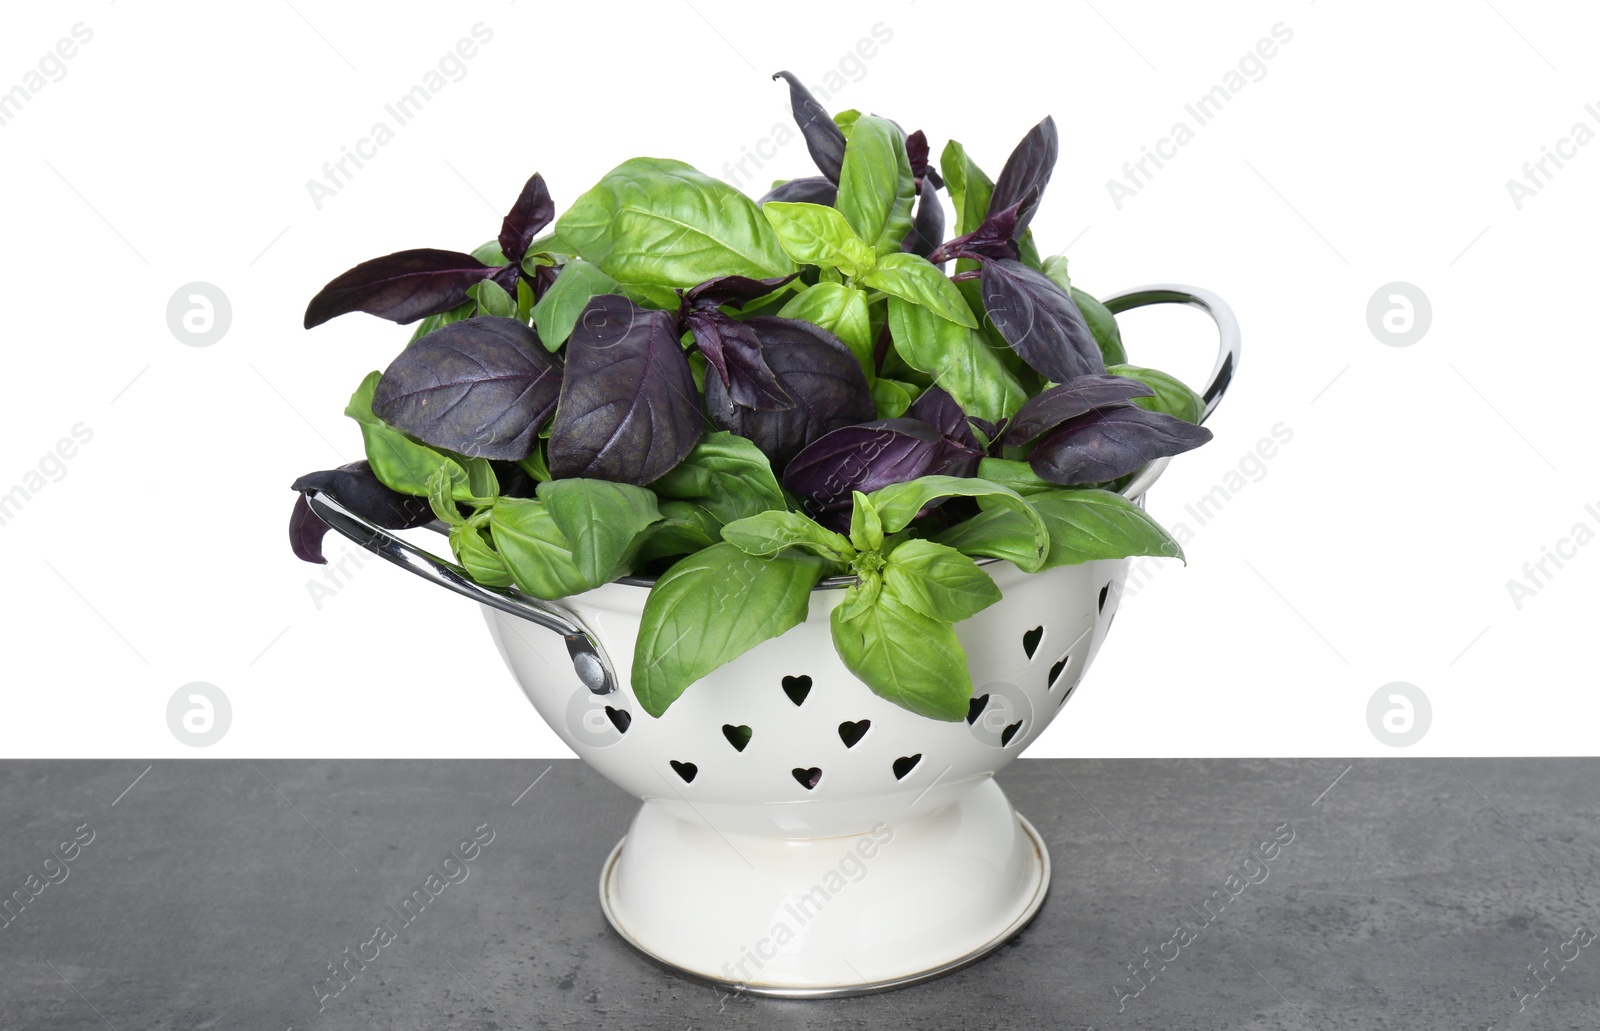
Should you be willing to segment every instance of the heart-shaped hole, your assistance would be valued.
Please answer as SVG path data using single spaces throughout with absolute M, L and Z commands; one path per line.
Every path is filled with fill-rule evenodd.
M 973 698 L 969 701 L 969 711 L 966 719 L 969 725 L 974 724 L 982 713 L 988 702 L 990 697 L 987 693 Z
M 670 764 L 673 769 L 687 784 L 694 780 L 698 770 L 697 766 L 693 763 L 687 762 L 680 762 L 676 760 L 670 760 Z
M 1112 584 L 1108 581 L 1102 588 L 1099 594 L 1098 599 L 1097 612 L 1103 613 Z
M 1070 659 L 1070 655 L 1063 655 L 1051 668 L 1047 685 L 1047 689 L 1053 689 L 1066 667 Z
M 785 676 L 782 680 L 782 686 L 785 693 L 796 706 L 802 705 L 812 688 L 812 680 L 808 675 L 796 676 Z
M 1005 727 L 1001 735 L 1001 743 L 1002 747 L 1008 744 L 1016 735 L 1023 725 L 1024 721 L 1020 720 Z
M 846 721 L 841 723 L 838 728 L 839 735 L 846 747 L 853 747 L 864 737 L 871 724 L 870 720 L 862 720 L 854 722 Z
M 892 763 L 894 775 L 897 780 L 902 780 L 913 771 L 922 758 L 921 752 L 913 755 L 897 759 Z
M 820 768 L 814 767 L 810 768 L 796 768 L 791 771 L 796 781 L 808 790 L 814 789 L 820 782 L 822 775 Z
M 1041 625 L 1024 633 L 1023 638 L 1023 645 L 1028 658 L 1032 659 L 1045 631 Z
M 628 711 L 614 708 L 610 706 L 605 706 L 605 712 L 607 717 L 620 733 L 626 733 L 631 724 L 631 715 Z
M 723 735 L 736 750 L 742 752 L 750 741 L 753 731 L 748 725 L 730 725 L 722 726 Z

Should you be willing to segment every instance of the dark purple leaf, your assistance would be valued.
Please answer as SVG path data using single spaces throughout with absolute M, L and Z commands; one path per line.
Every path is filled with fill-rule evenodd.
M 808 203 L 813 203 L 825 206 L 832 206 L 836 203 L 838 187 L 823 176 L 798 178 L 779 184 L 758 200 L 758 205 L 770 201 Z
M 716 426 L 749 438 L 767 455 L 775 472 L 781 473 L 791 459 L 803 448 L 832 429 L 872 419 L 877 410 L 860 364 L 846 346 L 830 333 L 805 321 L 758 315 L 741 322 L 759 339 L 761 355 L 794 406 L 784 410 L 760 410 L 737 404 L 717 376 L 706 376 L 706 408 Z
M 517 297 L 517 286 L 520 274 L 520 265 L 514 262 L 497 269 L 489 279 L 506 292 L 515 301 Z
M 1023 446 L 1062 423 L 1086 414 L 1093 410 L 1127 402 L 1136 397 L 1153 395 L 1154 391 L 1145 384 L 1127 377 L 1108 375 L 1093 375 L 1080 377 L 1051 388 L 1032 398 L 1011 418 L 1000 440 L 1002 447 Z
M 804 510 L 816 520 L 836 529 L 848 529 L 853 490 L 869 493 L 879 488 L 930 474 L 944 454 L 944 438 L 938 430 L 917 419 L 899 418 L 873 421 L 838 428 L 816 439 L 797 455 L 782 475 L 783 486 L 800 500 Z
M 773 79 L 783 78 L 789 85 L 793 116 L 802 133 L 809 151 L 818 168 L 829 181 L 836 184 L 839 180 L 846 143 L 844 135 L 830 115 L 799 80 L 791 72 L 781 71 L 773 75 Z
M 558 276 L 560 270 L 557 266 L 541 265 L 536 267 L 531 283 L 535 302 L 542 298 Z
M 981 292 L 986 314 L 1002 337 L 1027 364 L 1048 379 L 1061 384 L 1077 377 L 1106 372 L 1102 353 L 1076 304 L 1066 292 L 1039 272 L 1013 259 L 987 260 L 981 270 Z
M 304 328 L 310 329 L 344 313 L 363 311 L 403 325 L 450 309 L 469 299 L 466 289 L 499 271 L 466 253 L 424 248 L 401 251 L 361 263 L 332 280 L 312 299 L 305 313 Z
M 554 219 L 554 205 L 541 174 L 535 173 L 526 183 L 511 210 L 504 218 L 498 239 L 499 245 L 507 260 L 513 266 L 519 266 L 536 234 Z
M 1049 481 L 1068 486 L 1109 481 L 1133 472 L 1152 460 L 1188 451 L 1212 439 L 1211 431 L 1171 416 L 1127 404 L 1095 410 L 1066 422 L 1039 439 L 1030 453 L 1029 464 L 1037 475 Z
M 734 404 L 758 410 L 788 410 L 795 405 L 761 355 L 761 342 L 750 327 L 712 308 L 691 310 L 684 319 L 700 351 L 706 358 Z
M 976 447 L 978 442 L 972 433 L 965 413 L 950 394 L 935 384 L 924 390 L 908 409 L 907 415 L 931 425 L 943 435 L 965 445 Z
M 906 136 L 905 145 L 911 171 L 916 180 L 920 181 L 929 168 L 929 146 L 924 132 L 919 129 Z
M 1032 189 L 1041 195 L 1049 181 L 1058 157 L 1058 135 L 1053 118 L 1048 116 L 1028 132 L 1009 157 L 992 190 L 988 213 L 993 214 L 1022 201 Z M 1019 217 L 1017 232 L 1025 230 L 1033 214 L 1033 207 L 1024 207 Z
M 538 433 L 561 397 L 562 371 L 558 360 L 544 348 L 534 330 L 515 319 L 480 316 L 443 326 L 410 344 L 385 371 L 373 395 L 372 410 L 377 417 L 431 445 L 474 457 L 514 461 L 527 457 L 536 445 Z
M 434 517 L 426 499 L 399 494 L 383 485 L 372 472 L 368 462 L 363 460 L 342 466 L 337 469 L 314 472 L 301 477 L 294 482 L 292 489 L 301 492 L 312 490 L 326 493 L 350 511 L 385 529 L 408 529 L 428 524 Z M 301 493 L 297 498 L 291 514 L 289 530 L 291 546 L 296 556 L 307 562 L 326 563 L 321 548 L 324 536 L 331 528 L 309 508 L 305 495 Z
M 991 260 L 1017 259 L 1019 254 L 1015 239 L 1018 233 L 1019 213 L 1037 204 L 1038 192 L 1030 190 L 1023 200 L 989 216 L 972 232 L 943 243 L 929 258 L 937 264 L 955 258 L 973 258 L 986 261 Z
M 916 209 L 911 229 L 903 239 L 902 250 L 911 252 L 923 257 L 930 257 L 938 247 L 943 238 L 945 227 L 944 211 L 933 182 L 924 177 L 919 188 Z
M 678 320 L 672 312 L 642 309 L 620 295 L 599 295 L 588 303 L 567 343 L 567 360 L 559 404 L 548 444 L 548 464 L 555 478 L 586 477 L 643 485 L 655 480 L 679 464 L 701 438 L 703 421 L 699 397 L 679 336 Z
M 722 305 L 742 305 L 768 294 L 791 281 L 799 275 L 798 271 L 787 276 L 759 279 L 736 275 L 720 276 L 703 282 L 689 289 L 684 295 L 685 305 L 689 307 L 712 308 Z

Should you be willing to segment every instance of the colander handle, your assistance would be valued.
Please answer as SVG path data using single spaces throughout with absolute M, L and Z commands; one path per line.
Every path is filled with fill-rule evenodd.
M 575 671 L 581 682 L 594 694 L 609 694 L 617 689 L 617 681 L 611 663 L 596 638 L 574 615 L 556 606 L 513 590 L 478 585 L 462 567 L 433 555 L 352 512 L 326 491 L 310 490 L 303 492 L 312 511 L 325 523 L 361 547 L 425 579 L 492 608 L 520 617 L 563 636 Z
M 1240 357 L 1241 342 L 1239 326 L 1231 308 L 1217 295 L 1201 288 L 1175 284 L 1156 284 L 1124 291 L 1105 298 L 1101 301 L 1113 314 L 1153 304 L 1176 303 L 1190 305 L 1207 313 L 1215 323 L 1219 334 L 1219 349 L 1213 369 L 1201 396 L 1205 405 L 1200 421 L 1204 422 L 1218 406 L 1231 382 Z

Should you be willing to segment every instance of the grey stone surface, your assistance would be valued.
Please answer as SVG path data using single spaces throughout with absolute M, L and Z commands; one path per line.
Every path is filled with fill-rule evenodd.
M 731 996 L 668 974 L 635 955 L 607 928 L 595 898 L 599 866 L 633 812 L 633 801 L 576 761 L 185 761 L 143 762 L 14 762 L 0 765 L 0 892 L 51 883 L 0 931 L 0 1029 L 438 1029 L 920 1028 L 1589 1029 L 1600 1027 L 1600 943 L 1572 945 L 1577 927 L 1600 928 L 1600 760 L 1438 759 L 1327 760 L 1022 760 L 1000 782 L 1051 845 L 1053 890 L 1039 918 L 1005 949 L 979 964 L 927 985 L 848 1000 L 794 1002 Z M 389 907 L 424 885 L 456 844 L 487 822 L 495 835 L 476 860 L 319 1011 L 314 987 L 381 922 L 399 925 Z M 1269 863 L 1245 863 L 1261 842 L 1293 833 Z M 93 834 L 69 864 L 49 857 L 63 842 Z M 1166 952 L 1151 962 L 1139 983 L 1126 967 Z M 1547 964 L 1552 976 L 1535 983 L 1530 965 Z M 1169 946 L 1180 923 L 1194 939 Z

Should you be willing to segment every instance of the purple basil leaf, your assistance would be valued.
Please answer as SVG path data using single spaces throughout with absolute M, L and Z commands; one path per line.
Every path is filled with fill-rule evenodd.
M 495 270 L 489 279 L 508 293 L 514 302 L 517 297 L 517 285 L 520 274 L 520 266 L 517 261 L 513 262 Z
M 965 413 L 950 394 L 935 384 L 927 388 L 912 404 L 906 413 L 909 417 L 918 419 L 932 426 L 945 436 L 967 446 L 976 447 L 978 443 L 971 430 Z
M 782 78 L 789 84 L 793 116 L 803 135 L 808 149 L 818 168 L 829 181 L 836 184 L 839 180 L 846 143 L 844 135 L 830 115 L 799 80 L 791 72 L 781 71 L 773 75 L 773 79 Z
M 816 439 L 796 455 L 783 474 L 782 485 L 799 499 L 807 514 L 831 528 L 848 530 L 853 491 L 870 492 L 889 485 L 932 473 L 945 455 L 945 438 L 933 427 L 917 419 L 901 418 L 871 421 L 836 429 Z
M 556 266 L 541 265 L 537 266 L 532 278 L 532 286 L 535 303 L 541 299 L 553 283 L 559 274 L 560 269 Z
M 1068 486 L 1109 481 L 1133 472 L 1154 459 L 1186 452 L 1212 439 L 1211 431 L 1171 416 L 1126 404 L 1095 410 L 1066 422 L 1039 439 L 1030 453 L 1029 464 L 1037 475 L 1049 481 Z
M 1041 196 L 1049 181 L 1057 160 L 1059 143 L 1054 119 L 1048 116 L 1028 132 L 1009 157 L 992 190 L 988 213 L 993 214 L 1022 201 L 1031 190 L 1036 190 Z M 1033 214 L 1032 207 L 1025 207 L 1019 216 L 1018 233 L 1025 229 Z
M 911 229 L 903 239 L 902 249 L 926 258 L 933 254 L 943 239 L 945 227 L 944 211 L 933 182 L 924 177 L 919 188 L 916 209 Z
M 554 409 L 561 392 L 562 371 L 558 360 L 545 349 L 532 329 L 516 319 L 480 316 L 443 326 L 411 343 L 386 369 L 373 395 L 372 410 L 379 419 L 420 439 L 424 443 L 472 457 L 514 461 L 528 457 L 537 442 L 537 434 Z
M 981 292 L 986 315 L 1003 338 L 1029 366 L 1053 382 L 1062 383 L 1082 376 L 1106 372 L 1101 351 L 1072 297 L 1044 275 L 1014 259 L 987 260 L 981 268 Z
M 425 248 L 401 251 L 356 265 L 331 281 L 309 302 L 303 322 L 308 330 L 344 313 L 363 311 L 403 325 L 450 309 L 469 299 L 466 289 L 498 271 L 466 253 Z
M 385 529 L 408 529 L 428 524 L 434 517 L 427 500 L 392 491 L 378 480 L 367 461 L 363 460 L 334 469 L 311 473 L 297 479 L 291 487 L 297 491 L 315 490 L 326 493 L 352 512 Z M 331 528 L 314 514 L 303 493 L 297 497 L 291 516 L 289 529 L 291 546 L 296 556 L 307 562 L 324 563 L 322 544 L 324 536 Z
M 548 465 L 555 478 L 586 477 L 643 485 L 657 479 L 679 464 L 700 439 L 704 422 L 699 397 L 680 339 L 679 322 L 673 313 L 639 308 L 620 295 L 599 295 L 589 301 L 566 345 L 567 359 L 559 403 L 548 444 Z
M 762 357 L 793 404 L 789 409 L 764 411 L 737 404 L 718 377 L 706 376 L 706 409 L 717 426 L 749 438 L 767 455 L 773 468 L 780 475 L 790 460 L 811 442 L 837 428 L 872 419 L 877 410 L 860 364 L 846 346 L 828 331 L 804 321 L 770 316 L 756 316 L 740 322 L 758 338 Z
M 785 410 L 794 408 L 794 404 L 762 356 L 761 342 L 747 325 L 712 309 L 692 309 L 684 319 L 700 351 L 704 355 L 734 404 L 761 410 Z
M 1018 235 L 1019 215 L 1023 209 L 1031 210 L 1037 203 L 1038 193 L 1031 189 L 1023 200 L 985 218 L 974 231 L 943 243 L 929 259 L 937 264 L 955 258 L 975 258 L 981 260 L 1017 259 L 1020 253 L 1014 239 Z
M 911 170 L 914 177 L 920 180 L 928 169 L 929 148 L 924 131 L 919 129 L 907 135 L 905 142 L 905 146 Z
M 526 183 L 509 213 L 504 218 L 497 242 L 510 265 L 519 266 L 525 256 L 528 246 L 541 230 L 554 219 L 554 205 L 541 174 L 535 173 Z
M 1000 440 L 1002 447 L 1023 446 L 1066 421 L 1082 416 L 1094 410 L 1124 403 L 1138 397 L 1153 395 L 1154 391 L 1145 384 L 1127 377 L 1108 375 L 1092 375 L 1079 377 L 1051 388 L 1032 398 L 1013 416 Z
M 836 203 L 838 187 L 826 178 L 818 176 L 793 179 L 778 185 L 758 200 L 757 204 L 763 204 L 769 201 L 813 203 L 831 207 Z
M 684 295 L 684 302 L 688 307 L 714 308 L 721 305 L 742 305 L 768 294 L 791 281 L 799 275 L 798 271 L 788 276 L 760 279 L 736 275 L 720 276 L 703 282 L 689 289 Z

